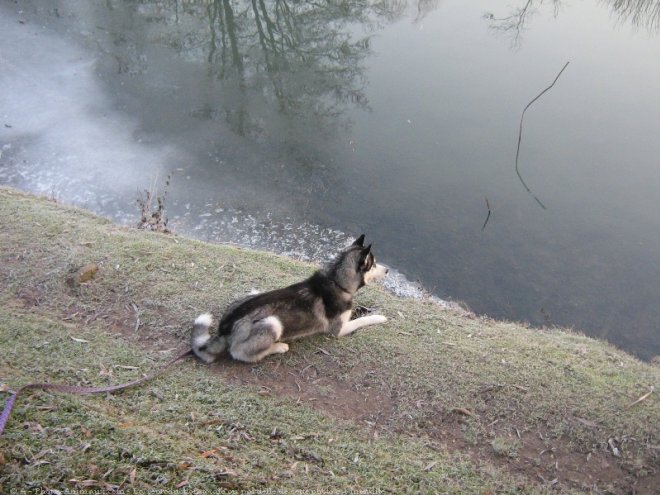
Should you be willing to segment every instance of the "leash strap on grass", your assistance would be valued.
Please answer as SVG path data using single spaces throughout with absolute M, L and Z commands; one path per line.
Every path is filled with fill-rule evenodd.
M 177 362 L 193 354 L 193 351 L 189 349 L 179 354 L 154 372 L 139 379 L 129 382 L 121 384 L 102 387 L 82 387 L 59 384 L 43 383 L 33 383 L 25 385 L 21 387 L 9 397 L 0 416 L 0 437 L 4 431 L 5 426 L 11 414 L 16 398 L 24 391 L 30 389 L 50 390 L 56 392 L 67 393 L 81 395 L 107 393 L 113 392 L 136 386 L 151 380 L 162 374 L 171 366 Z

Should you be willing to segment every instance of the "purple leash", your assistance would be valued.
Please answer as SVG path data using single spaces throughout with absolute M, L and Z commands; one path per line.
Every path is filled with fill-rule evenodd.
M 102 387 L 83 387 L 60 384 L 40 383 L 33 383 L 22 386 L 15 392 L 10 392 L 10 396 L 5 405 L 0 418 L 0 436 L 1 436 L 8 421 L 17 397 L 24 391 L 30 389 L 50 390 L 58 392 L 81 395 L 107 393 L 116 391 L 139 385 L 155 378 L 164 372 L 175 363 L 194 353 L 189 349 L 179 354 L 154 372 L 139 379 L 129 382 L 121 384 Z

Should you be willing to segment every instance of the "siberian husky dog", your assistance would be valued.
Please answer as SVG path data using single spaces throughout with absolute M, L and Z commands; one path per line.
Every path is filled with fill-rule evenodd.
M 385 266 L 377 264 L 370 245 L 364 247 L 364 233 L 348 247 L 339 253 L 335 260 L 303 281 L 287 287 L 263 293 L 251 295 L 230 305 L 220 321 L 217 334 L 210 336 L 209 329 L 212 324 L 212 316 L 208 313 L 200 315 L 194 322 L 191 341 L 192 350 L 203 362 L 212 363 L 227 349 L 234 359 L 247 362 L 256 362 L 271 354 L 284 353 L 289 350 L 288 344 L 284 342 L 319 333 L 328 333 L 339 337 L 347 335 L 362 327 L 386 322 L 387 318 L 380 315 L 370 315 L 351 320 L 353 295 L 367 283 L 384 278 L 388 271 Z

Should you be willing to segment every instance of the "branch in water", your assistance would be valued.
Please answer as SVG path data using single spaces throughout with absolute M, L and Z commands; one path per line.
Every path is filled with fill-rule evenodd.
M 531 190 L 522 177 L 519 170 L 519 162 L 518 164 L 522 135 L 523 123 L 524 115 L 528 108 L 544 94 L 553 87 L 563 72 L 569 64 L 567 61 L 563 68 L 559 72 L 551 84 L 546 88 L 527 104 L 522 113 L 519 126 L 519 132 L 517 148 L 515 160 L 515 170 L 521 183 L 527 191 L 544 210 L 547 208 Z
M 488 212 L 484 223 L 481 230 L 484 231 L 489 220 L 491 215 L 491 210 L 487 196 L 485 199 Z

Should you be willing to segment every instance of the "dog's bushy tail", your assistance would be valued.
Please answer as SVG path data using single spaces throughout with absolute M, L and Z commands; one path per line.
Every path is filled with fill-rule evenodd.
M 206 313 L 199 316 L 195 319 L 191 336 L 191 347 L 193 351 L 200 359 L 206 363 L 210 363 L 216 360 L 221 353 L 227 348 L 227 337 L 218 335 L 211 336 L 209 330 L 213 322 L 213 318 L 210 314 Z

